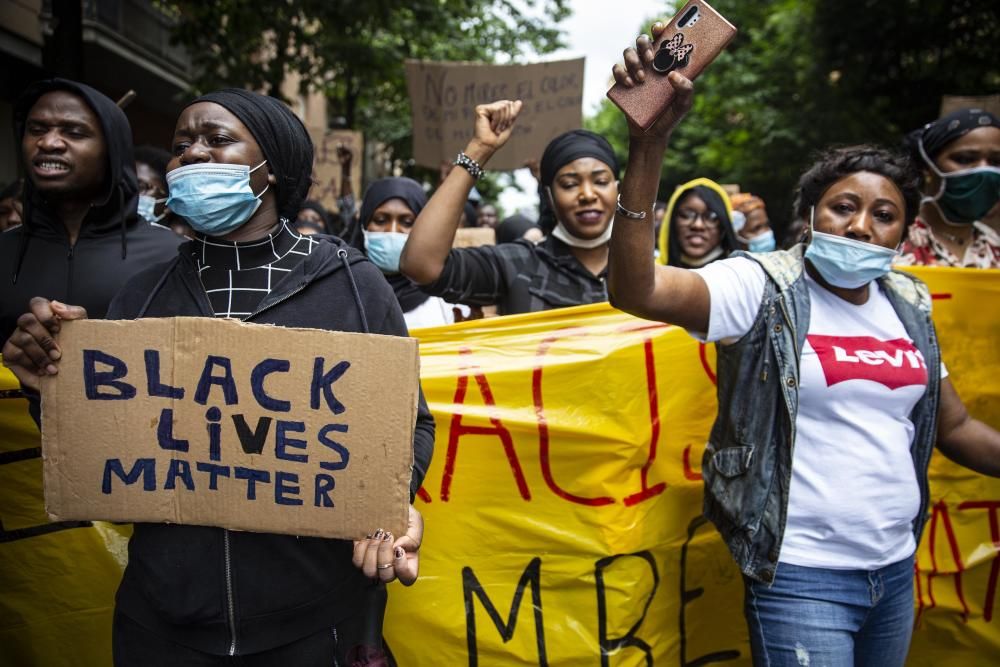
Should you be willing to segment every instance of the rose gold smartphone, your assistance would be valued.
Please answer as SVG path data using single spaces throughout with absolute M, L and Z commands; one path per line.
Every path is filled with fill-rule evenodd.
M 648 129 L 670 105 L 674 96 L 674 90 L 667 77 L 670 71 L 677 71 L 692 81 L 707 67 L 736 35 L 738 30 L 704 0 L 689 0 L 669 23 L 659 39 L 653 46 L 655 54 L 653 64 L 645 69 L 646 80 L 630 89 L 616 83 L 606 94 L 624 112 L 627 117 L 644 130 Z

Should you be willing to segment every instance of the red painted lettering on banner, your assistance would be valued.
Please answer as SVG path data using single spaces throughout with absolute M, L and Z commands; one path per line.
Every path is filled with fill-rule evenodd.
M 560 487 L 553 477 L 550 458 L 550 438 L 548 421 L 545 414 L 543 402 L 542 385 L 544 357 L 555 342 L 568 337 L 586 335 L 586 329 L 573 327 L 556 332 L 542 341 L 536 353 L 536 363 L 532 376 L 532 389 L 539 439 L 539 454 L 543 477 L 549 489 L 558 496 L 575 503 L 590 506 L 600 506 L 615 503 L 614 499 L 606 496 L 592 497 L 587 497 L 576 495 Z
M 450 496 L 450 488 L 454 473 L 459 439 L 464 435 L 493 435 L 499 438 L 516 482 L 521 497 L 526 500 L 531 500 L 530 492 L 517 456 L 512 437 L 508 429 L 502 423 L 490 385 L 479 367 L 471 362 L 467 361 L 461 365 L 453 401 L 454 412 L 452 416 L 441 486 L 441 500 L 447 502 Z M 471 370 L 488 411 L 491 426 L 467 426 L 462 423 L 463 409 Z M 467 359 L 473 352 L 463 346 L 458 353 Z
M 692 445 L 688 444 L 683 451 L 683 472 L 686 479 L 692 481 L 703 481 L 702 473 L 693 469 L 690 461 Z
M 651 428 L 650 441 L 647 460 L 640 472 L 641 487 L 639 491 L 624 498 L 623 501 L 627 508 L 661 494 L 667 486 L 665 482 L 660 482 L 649 488 L 648 483 L 648 473 L 655 460 L 659 441 L 661 428 L 653 339 L 647 333 L 644 337 L 644 357 L 646 376 L 646 387 L 649 404 L 649 412 Z M 634 330 L 647 330 L 654 327 L 638 327 Z M 621 331 L 628 331 L 628 327 L 623 327 Z
M 808 335 L 807 339 L 816 353 L 824 372 L 827 386 L 850 380 L 868 380 L 882 384 L 891 390 L 912 385 L 927 385 L 927 370 L 921 354 L 910 342 L 903 339 L 883 341 L 867 336 L 842 336 Z
M 933 609 L 936 605 L 933 590 L 933 580 L 940 572 L 937 562 L 936 549 L 938 534 L 937 530 L 939 519 L 943 525 L 949 548 L 956 570 L 953 574 L 953 578 L 957 595 L 963 608 L 962 619 L 964 623 L 968 620 L 969 610 L 962 587 L 962 574 L 964 570 L 956 536 L 948 512 L 946 503 L 942 500 L 932 506 L 928 529 L 928 536 L 927 543 L 932 565 L 931 570 L 926 573 L 927 587 L 927 592 L 929 600 L 926 610 Z M 916 566 L 915 573 L 918 583 L 918 607 L 916 619 L 918 624 L 925 608 L 921 587 L 919 586 L 920 570 Z
M 705 343 L 699 341 L 699 356 L 703 369 L 713 385 L 717 385 L 717 376 L 709 363 L 707 356 L 707 347 Z
M 958 510 L 977 509 L 986 509 L 988 513 L 990 530 L 990 539 L 993 544 L 995 555 L 992 561 L 988 581 L 983 614 L 984 620 L 990 623 L 992 616 L 998 579 L 1000 575 L 1000 524 L 998 520 L 997 511 L 1000 506 L 1000 501 L 966 501 L 958 505 Z

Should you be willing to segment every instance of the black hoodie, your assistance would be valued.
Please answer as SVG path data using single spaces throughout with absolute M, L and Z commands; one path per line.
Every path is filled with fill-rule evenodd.
M 129 562 L 117 595 L 118 611 L 175 642 L 217 655 L 251 653 L 271 649 L 334 625 L 348 648 L 357 643 L 348 628 L 358 627 L 365 590 L 372 585 L 352 563 L 352 545 L 350 541 L 235 531 L 190 525 L 136 524 L 129 545 Z M 408 336 L 402 312 L 380 270 L 340 239 L 317 234 L 320 244 L 274 287 L 247 321 L 284 326 Z M 181 316 L 215 317 L 198 274 L 195 242 L 184 244 L 173 261 L 140 273 L 126 285 L 111 304 L 107 316 L 114 319 Z M 434 442 L 434 422 L 421 393 L 415 430 L 411 497 L 417 492 L 430 463 Z
M 134 159 L 131 128 L 125 115 L 108 97 L 86 85 L 63 79 L 51 79 L 34 84 L 18 99 L 14 111 L 14 131 L 21 170 L 27 174 L 21 147 L 27 115 L 38 98 L 51 91 L 64 90 L 81 97 L 99 118 L 107 148 L 108 162 L 107 187 L 85 218 L 76 242 L 72 247 L 63 223 L 27 177 L 24 186 L 24 224 L 0 234 L 0 345 L 15 330 L 17 317 L 27 311 L 30 298 L 39 296 L 85 307 L 90 317 L 103 319 L 111 299 L 128 279 L 142 269 L 174 257 L 181 238 L 165 228 L 150 225 L 137 217 L 138 190 Z

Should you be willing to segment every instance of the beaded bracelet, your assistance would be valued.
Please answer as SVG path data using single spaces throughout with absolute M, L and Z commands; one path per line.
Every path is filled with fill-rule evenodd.
M 477 181 L 482 177 L 484 171 L 481 165 L 475 160 L 464 153 L 465 152 L 460 152 L 453 163 L 454 165 L 459 166 L 467 170 L 473 178 Z

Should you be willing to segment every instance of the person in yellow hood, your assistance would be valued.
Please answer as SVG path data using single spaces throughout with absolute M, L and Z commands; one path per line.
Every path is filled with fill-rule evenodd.
M 729 197 L 719 184 L 707 178 L 697 178 L 679 186 L 668 201 L 665 218 L 669 223 L 661 226 L 658 241 L 659 253 L 657 261 L 661 264 L 686 268 L 698 268 L 718 259 L 724 258 L 740 247 L 732 223 L 732 207 Z

